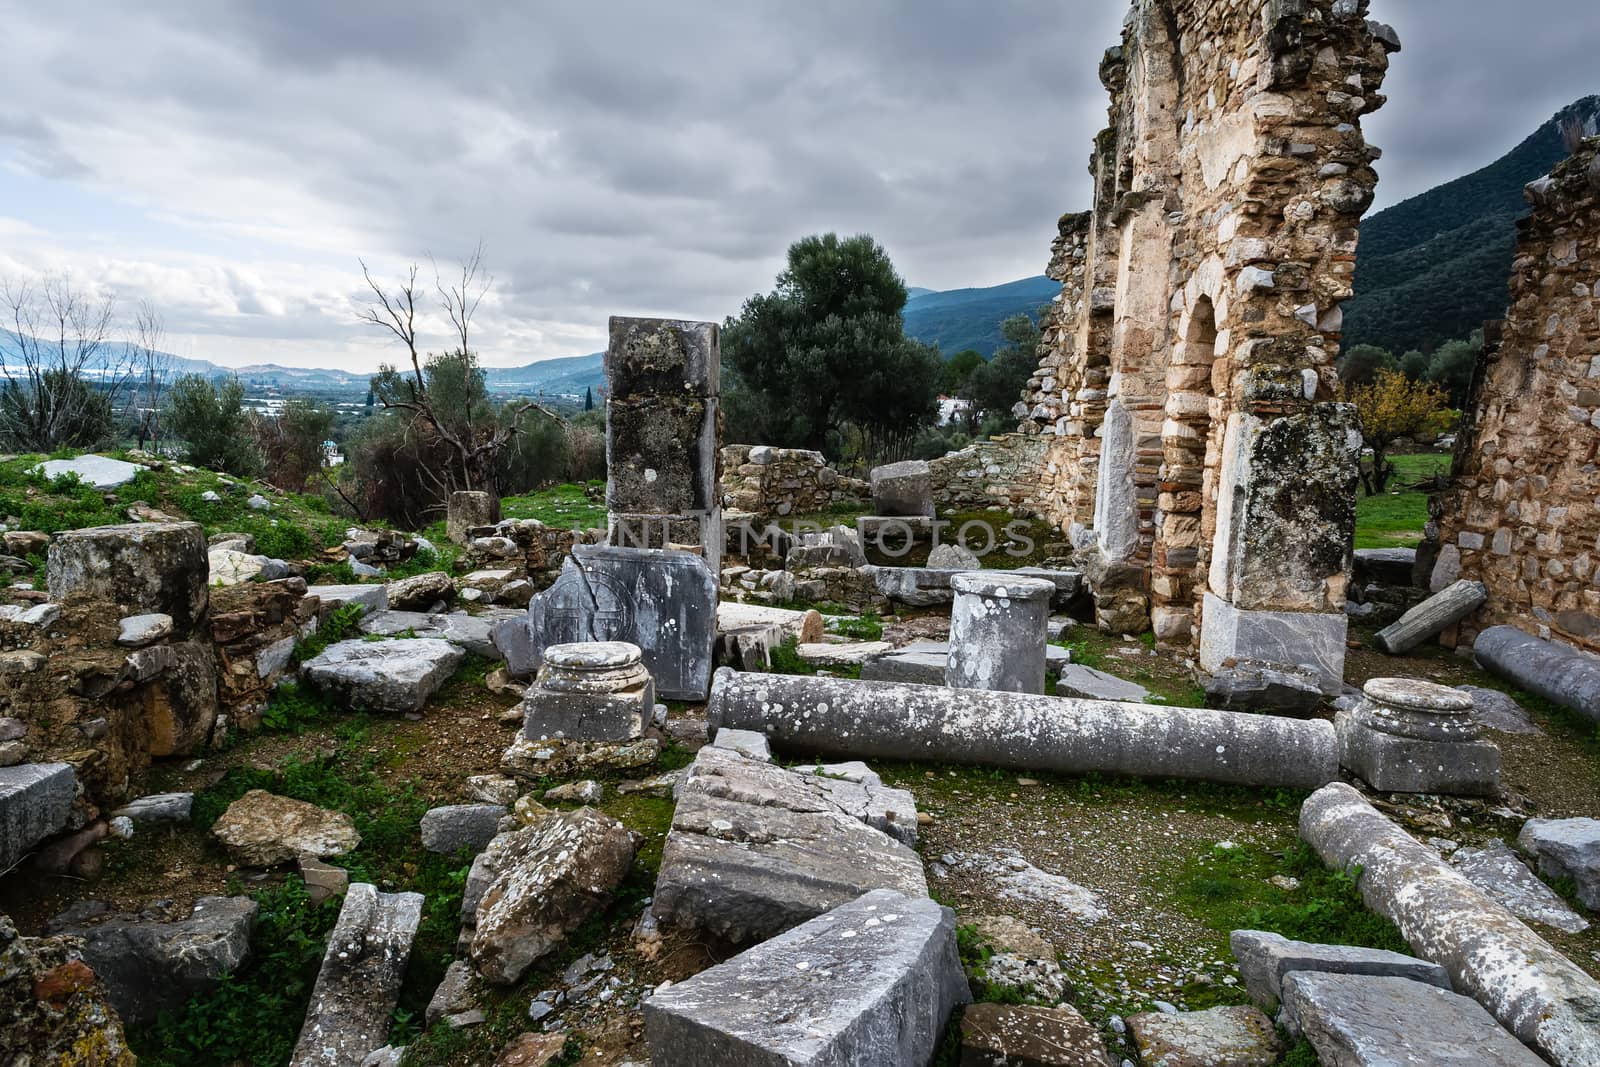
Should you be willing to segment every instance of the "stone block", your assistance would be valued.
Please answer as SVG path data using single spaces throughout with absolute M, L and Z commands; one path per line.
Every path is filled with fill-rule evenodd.
M 1417 558 L 1417 550 L 1413 548 L 1383 548 L 1379 549 L 1355 549 L 1353 559 L 1353 584 L 1358 588 L 1363 588 L 1370 584 L 1407 588 L 1415 586 L 1414 576 Z
M 453 855 L 464 849 L 475 855 L 483 850 L 497 834 L 499 821 L 506 813 L 506 806 L 493 804 L 464 804 L 432 808 L 424 814 L 419 825 L 423 847 L 430 852 Z
M 254 789 L 231 804 L 212 826 L 211 832 L 237 863 L 245 866 L 265 868 L 293 861 L 302 854 L 322 858 L 345 854 L 358 846 L 361 839 L 349 815 L 323 809 L 305 802 Z
M 429 614 L 420 612 L 393 610 L 379 610 L 365 616 L 358 625 L 362 633 L 390 637 L 405 635 L 418 638 L 430 638 L 448 642 L 474 655 L 493 660 L 502 658 L 492 639 L 493 628 L 498 620 L 496 614 L 469 615 L 463 612 Z
M 1546 877 L 1555 879 L 1568 878 L 1575 883 L 1580 902 L 1591 911 L 1600 911 L 1600 820 L 1589 818 L 1533 819 L 1525 823 L 1518 836 L 1518 846 L 1536 860 L 1540 871 Z
M 170 615 L 176 634 L 186 638 L 203 618 L 208 604 L 209 567 L 205 537 L 198 523 L 139 523 L 64 531 L 56 536 L 48 551 L 47 577 L 50 600 L 60 603 L 81 602 L 100 604 L 116 616 L 155 613 Z
M 1069 663 L 1063 666 L 1058 681 L 1057 696 L 1095 700 L 1144 703 L 1150 701 L 1151 693 L 1141 685 L 1118 677 L 1110 673 L 1080 664 Z
M 0 768 L 0 870 L 8 870 L 21 860 L 35 845 L 65 828 L 76 796 L 76 780 L 72 766 L 65 763 L 36 763 Z
M 1205 686 L 1208 706 L 1281 714 L 1305 715 L 1314 712 L 1325 700 L 1318 676 L 1313 672 L 1298 668 L 1240 662 L 1231 667 L 1225 667 L 1207 678 Z
M 954 913 L 925 898 L 908 898 L 889 890 L 877 890 L 863 895 L 689 979 L 657 991 L 643 1002 L 652 1063 L 657 1067 L 800 1067 L 850 1064 L 921 1067 L 934 1058 L 952 1009 L 971 1000 L 956 949 Z
M 127 817 L 135 823 L 155 824 L 187 822 L 190 818 L 194 794 L 189 792 L 154 794 L 141 797 L 113 811 L 113 817 Z
M 1057 591 L 1054 583 L 1037 578 L 1019 577 L 1007 572 L 976 572 L 957 574 L 950 580 L 954 595 L 945 682 L 954 688 L 1041 694 L 1044 690 L 1046 633 L 1051 601 Z
M 382 584 L 353 584 L 349 585 L 321 585 L 308 587 L 307 595 L 320 598 L 319 611 L 322 618 L 335 609 L 352 604 L 361 608 L 364 615 L 387 609 L 388 605 L 387 586 Z
M 612 398 L 654 397 L 659 395 L 716 396 L 720 390 L 720 333 L 716 323 L 691 321 L 613 316 L 609 324 L 609 340 L 603 361 Z
M 438 570 L 387 583 L 386 590 L 388 606 L 399 611 L 427 611 L 435 605 L 442 602 L 448 603 L 454 596 L 454 582 L 447 573 Z
M 985 1003 L 969 1006 L 963 1014 L 960 1067 L 1112 1067 L 1113 1063 L 1098 1030 L 1070 1005 L 1056 1007 L 1018 1006 Z
M 464 649 L 435 637 L 372 642 L 357 639 L 338 642 L 301 666 L 301 674 L 309 683 L 351 708 L 383 714 L 418 713 L 465 659 Z
M 607 506 L 610 513 L 636 516 L 693 517 L 720 507 L 716 461 L 717 400 L 683 396 L 681 390 L 668 396 L 623 400 L 614 397 L 607 401 Z
M 1301 971 L 1289 974 L 1283 981 L 1284 1007 L 1295 1028 L 1306 1037 L 1323 1063 L 1352 1067 L 1388 1067 L 1395 1064 L 1426 1063 L 1433 1067 L 1537 1067 L 1544 1062 L 1507 1032 L 1475 1001 L 1434 986 L 1399 978 Z M 1418 1058 L 1424 1048 L 1426 1059 Z
M 1412 649 L 1477 611 L 1488 600 L 1488 590 L 1482 582 L 1459 580 L 1432 595 L 1429 599 L 1407 611 L 1400 619 L 1374 636 L 1374 642 L 1380 649 L 1390 654 L 1401 654 Z
M 1589 923 L 1572 910 L 1561 897 L 1535 875 L 1515 852 L 1498 840 L 1480 849 L 1462 848 L 1450 855 L 1450 863 L 1471 882 L 1523 921 L 1551 926 L 1569 934 L 1577 934 L 1588 928 Z
M 1348 621 L 1343 614 L 1243 610 L 1211 593 L 1205 593 L 1199 662 L 1203 671 L 1213 675 L 1230 665 L 1230 661 L 1255 661 L 1276 666 L 1301 667 L 1315 671 L 1324 695 L 1335 696 L 1342 690 Z
M 357 883 L 349 887 L 315 984 L 310 1003 L 289 1067 L 348 1067 L 361 1064 L 369 1053 L 385 1045 L 413 942 L 421 919 L 423 896 L 416 893 L 381 893 L 371 884 Z
M 1379 791 L 1494 796 L 1499 794 L 1500 752 L 1496 745 L 1481 738 L 1481 728 L 1471 715 L 1471 698 L 1455 689 L 1410 679 L 1370 679 L 1364 687 L 1364 698 L 1351 709 L 1339 712 L 1334 723 L 1340 741 L 1340 764 Z
M 126 485 L 146 469 L 141 465 L 98 455 L 89 454 L 67 459 L 48 460 L 31 470 L 47 479 L 54 479 L 69 475 L 75 476 L 83 483 L 101 491 L 108 491 Z
M 523 735 L 531 740 L 624 741 L 639 737 L 653 712 L 655 700 L 653 681 L 643 665 L 639 647 L 625 642 L 594 642 L 550 646 L 545 649 L 543 666 L 521 705 L 524 715 Z
M 932 492 L 931 472 L 927 461 L 912 460 L 872 468 L 870 475 L 874 509 L 878 516 L 931 516 L 935 514 Z
M 500 503 L 497 497 L 490 493 L 478 491 L 459 491 L 451 494 L 447 507 L 446 527 L 448 539 L 453 543 L 464 546 L 469 544 L 472 538 L 471 531 L 475 528 L 491 526 L 500 520 Z
M 542 664 L 544 649 L 551 645 L 618 640 L 636 645 L 662 699 L 704 701 L 709 686 L 715 642 L 717 594 L 716 573 L 702 557 L 687 552 L 576 545 L 565 563 L 560 579 L 549 589 L 530 600 L 524 634 L 513 633 L 510 626 L 495 629 L 494 642 L 507 656 L 508 669 Z
M 1233 1067 L 1273 1067 L 1285 1050 L 1272 1024 L 1260 1010 L 1251 1006 L 1230 1006 L 1195 1012 L 1172 1014 L 1157 1012 L 1128 1016 L 1126 1023 L 1144 1063 L 1178 1067 L 1211 1067 L 1220 1063 Z
M 731 750 L 753 761 L 768 763 L 772 762 L 772 755 L 767 741 L 764 735 L 755 731 L 732 729 L 720 729 L 711 745 L 715 747 Z
M 916 898 L 927 894 L 921 859 L 909 847 L 865 821 L 876 816 L 883 825 L 891 812 L 914 833 L 915 814 L 904 815 L 906 801 L 858 786 L 860 797 L 844 796 L 850 810 L 834 798 L 848 782 L 800 774 L 712 746 L 702 749 L 678 788 L 678 800 L 659 872 L 652 910 L 658 920 L 690 929 L 702 929 L 734 943 L 766 939 L 875 889 L 889 888 Z
M 1352 946 L 1315 944 L 1287 939 L 1275 933 L 1237 929 L 1230 934 L 1230 945 L 1246 987 L 1255 1003 L 1266 1010 L 1274 1010 L 1282 998 L 1282 981 L 1290 972 L 1307 971 L 1356 975 L 1397 977 L 1430 984 L 1446 990 L 1451 988 L 1449 977 L 1440 965 L 1395 952 Z

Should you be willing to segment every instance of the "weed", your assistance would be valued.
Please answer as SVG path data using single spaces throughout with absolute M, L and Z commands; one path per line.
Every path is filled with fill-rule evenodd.
M 321 623 L 315 632 L 297 641 L 292 656 L 292 662 L 297 665 L 308 661 L 319 655 L 329 646 L 359 634 L 359 623 L 365 612 L 359 605 L 347 604 L 334 609 Z M 315 593 L 315 586 L 310 590 Z
M 844 618 L 837 621 L 833 627 L 837 633 L 857 640 L 868 641 L 879 641 L 883 635 L 883 625 L 877 614 L 869 611 L 856 618 Z
M 798 637 L 791 635 L 781 644 L 773 648 L 769 653 L 770 673 L 785 675 L 817 675 L 825 673 L 837 677 L 859 678 L 860 666 L 823 666 L 803 660 L 798 652 Z
M 262 725 L 265 729 L 276 732 L 300 734 L 308 727 L 323 721 L 331 714 L 333 707 L 328 699 L 293 682 L 285 682 L 275 689 L 262 716 Z

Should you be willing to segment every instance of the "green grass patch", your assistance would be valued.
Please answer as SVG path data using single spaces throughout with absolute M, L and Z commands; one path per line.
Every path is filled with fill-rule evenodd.
M 859 665 L 839 666 L 826 666 L 805 661 L 798 653 L 798 637 L 791 635 L 780 645 L 772 649 L 769 656 L 769 673 L 787 675 L 804 675 L 811 676 L 825 674 L 836 677 L 859 678 L 861 669 Z
M 1367 496 L 1363 493 L 1358 497 L 1355 548 L 1415 547 L 1420 541 L 1429 516 L 1427 492 L 1405 488 L 1438 474 L 1447 474 L 1451 460 L 1448 455 L 1432 453 L 1391 456 L 1396 470 L 1387 492 L 1378 496 Z
M 605 527 L 608 514 L 603 501 L 590 500 L 585 489 L 605 486 L 603 480 L 587 484 L 568 483 L 522 495 L 501 498 L 501 515 L 507 519 L 536 519 L 550 526 L 560 529 L 584 530 Z

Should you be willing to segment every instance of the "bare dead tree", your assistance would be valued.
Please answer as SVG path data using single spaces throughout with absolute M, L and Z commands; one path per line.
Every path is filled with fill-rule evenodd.
M 0 279 L 0 303 L 13 333 L 10 343 L 0 347 L 0 375 L 5 379 L 0 399 L 0 435 L 10 447 L 45 452 L 97 444 L 110 433 L 119 398 L 133 377 L 129 346 L 112 342 L 116 306 L 112 297 L 98 297 L 74 284 L 66 275 L 53 275 L 36 282 Z
M 360 260 L 364 276 L 377 301 L 364 309 L 360 317 L 362 321 L 389 331 L 406 347 L 413 370 L 415 388 L 419 395 L 426 390 L 420 359 L 416 318 L 418 303 L 417 279 L 418 269 L 415 263 L 410 266 L 407 280 L 398 286 L 391 297 L 373 278 L 365 261 Z
M 159 453 L 161 436 L 160 416 L 162 397 L 171 374 L 172 357 L 163 350 L 165 335 L 164 321 L 158 310 L 147 300 L 141 302 L 134 321 L 132 339 L 128 342 L 139 383 L 130 393 L 139 448 L 143 449 L 148 439 L 153 452 Z
M 436 264 L 434 264 L 436 289 L 450 319 L 458 341 L 458 352 L 465 353 L 471 351 L 469 337 L 471 323 L 482 300 L 492 287 L 494 278 L 483 269 L 484 245 L 480 241 L 469 258 L 460 263 L 460 281 L 447 287 L 440 278 Z

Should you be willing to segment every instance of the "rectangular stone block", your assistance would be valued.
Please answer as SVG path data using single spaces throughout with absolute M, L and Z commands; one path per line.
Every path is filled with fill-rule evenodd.
M 1214 675 L 1232 660 L 1304 667 L 1316 672 L 1323 692 L 1330 697 L 1342 692 L 1348 620 L 1342 613 L 1334 614 L 1242 610 L 1208 591 L 1204 597 L 1200 658 L 1201 669 Z
M 952 1009 L 971 1000 L 956 948 L 954 913 L 930 900 L 907 898 L 890 890 L 875 890 L 709 970 L 653 994 L 643 1005 L 654 1067 L 814 1067 L 871 1064 L 875 1067 L 925 1067 L 935 1055 Z
M 711 397 L 720 393 L 720 333 L 716 323 L 613 316 L 609 324 L 609 342 L 604 358 L 604 369 L 613 399 L 667 395 Z
M 1450 990 L 1450 979 L 1442 967 L 1432 962 L 1389 951 L 1351 946 L 1315 944 L 1291 940 L 1274 933 L 1251 930 L 1235 930 L 1230 936 L 1230 945 L 1251 998 L 1264 1009 L 1274 1008 L 1282 998 L 1282 981 L 1286 975 L 1298 971 L 1405 978 Z
M 26 764 L 0 769 L 0 872 L 19 862 L 36 844 L 65 828 L 76 793 L 75 776 L 71 765 L 64 763 Z
M 47 581 L 51 601 L 101 602 L 118 615 L 157 613 L 172 616 L 175 634 L 186 638 L 204 616 L 208 605 L 209 559 L 205 535 L 197 522 L 137 523 L 65 531 L 57 535 L 48 548 Z
M 607 400 L 607 508 L 614 513 L 669 515 L 690 515 L 720 507 L 720 491 L 717 474 L 717 402 L 716 398 L 684 396 L 680 393 L 659 397 L 645 397 L 634 400 Z

